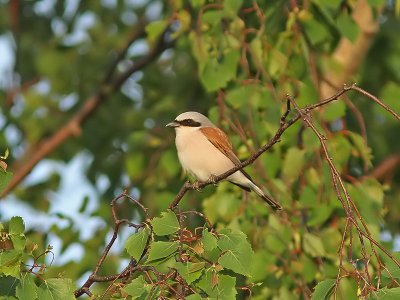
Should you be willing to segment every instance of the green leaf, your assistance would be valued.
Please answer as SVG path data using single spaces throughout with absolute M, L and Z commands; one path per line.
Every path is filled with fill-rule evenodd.
M 391 275 L 390 277 L 389 273 L 385 270 L 381 273 L 384 277 L 389 278 L 393 277 L 399 279 L 400 277 L 400 267 L 398 267 L 396 263 L 393 260 L 386 256 L 384 256 L 385 264 L 386 268 L 387 268 Z M 400 252 L 397 252 L 393 253 L 393 255 L 399 262 L 400 260 Z
M 237 17 L 237 14 L 239 10 L 242 5 L 243 0 L 230 0 L 228 1 L 224 1 L 223 5 L 223 9 L 227 16 L 230 17 Z
M 25 248 L 26 242 L 26 238 L 24 234 L 14 235 L 13 233 L 10 237 L 14 247 L 14 249 L 19 250 L 23 250 Z
M 3 168 L 0 168 L 0 192 L 1 194 L 11 180 L 13 175 L 13 173 L 3 170 Z
M 335 101 L 324 107 L 324 112 L 323 110 L 322 117 L 323 117 L 325 121 L 330 122 L 335 120 L 344 116 L 346 111 L 346 106 L 344 102 L 340 101 Z
M 166 28 L 168 24 L 167 21 L 163 20 L 159 20 L 152 22 L 146 26 L 146 31 L 148 39 L 151 43 L 154 43 L 164 31 Z
M 361 157 L 367 164 L 368 166 L 372 166 L 372 158 L 373 158 L 372 154 L 372 150 L 365 143 L 365 141 L 361 135 L 354 133 L 349 131 L 348 134 L 352 143 L 353 143 L 357 151 L 358 152 L 353 151 L 352 155 Z
M 2 252 L 0 252 L 0 275 L 2 274 L 6 276 L 11 276 L 16 278 L 20 278 L 21 263 L 22 263 L 23 256 L 23 252 L 19 250 L 13 250 Z
M 190 0 L 190 4 L 195 8 L 197 8 L 203 6 L 205 2 L 205 0 Z
M 203 275 L 197 285 L 206 293 L 207 293 L 210 298 L 214 299 L 223 300 L 227 300 L 236 299 L 237 292 L 235 287 L 236 283 L 236 278 L 226 275 L 221 275 L 211 270 L 209 270 Z
M 331 39 L 331 35 L 325 25 L 320 23 L 319 21 L 315 20 L 313 16 L 308 16 L 302 23 L 308 38 L 310 40 L 311 44 L 315 46 L 323 42 Z
M 159 242 L 154 242 L 150 244 L 150 249 L 148 253 L 148 257 L 146 263 L 147 264 L 154 261 L 165 258 L 171 255 L 175 252 L 176 252 L 178 248 L 179 242 L 171 242 L 157 241 Z
M 269 72 L 271 76 L 276 77 L 280 75 L 284 71 L 287 66 L 288 61 L 288 57 L 283 53 L 277 49 L 271 49 L 270 53 L 269 54 L 269 65 L 268 63 Z
M 202 83 L 209 93 L 210 92 L 215 91 L 226 86 L 228 82 L 236 77 L 237 67 L 239 62 L 240 56 L 239 51 L 233 50 L 229 50 L 219 61 L 215 58 L 209 58 L 205 63 L 200 65 L 200 79 Z
M 282 169 L 282 174 L 285 179 L 290 182 L 296 179 L 299 175 L 305 162 L 304 156 L 305 154 L 305 150 L 302 150 L 298 148 L 290 148 L 287 152 L 286 157 L 285 157 Z
M 185 297 L 186 300 L 202 300 L 203 298 L 198 294 L 192 294 L 190 295 Z
M 246 236 L 243 232 L 235 230 L 227 229 L 223 229 L 220 233 L 221 236 L 217 243 L 219 248 L 224 252 L 221 256 L 218 261 L 224 268 L 227 268 L 235 272 L 246 276 L 250 276 L 250 266 L 252 261 L 253 253 L 250 243 L 247 241 Z
M 381 289 L 376 292 L 372 292 L 372 294 L 366 299 L 369 300 L 389 300 L 400 299 L 400 288 L 398 287 L 389 289 L 385 287 Z
M 319 237 L 310 233 L 305 233 L 303 237 L 303 245 L 304 251 L 313 257 L 320 257 L 325 255 L 326 253 L 325 249 L 321 240 Z
M 217 239 L 214 235 L 209 232 L 207 228 L 204 228 L 202 236 L 202 240 L 203 246 L 205 251 L 211 251 L 217 247 Z
M 318 283 L 314 290 L 314 292 L 312 296 L 312 300 L 323 300 L 328 299 L 329 295 L 331 294 L 332 290 L 335 285 L 336 281 L 335 279 L 328 279 Z
M 400 99 L 400 86 L 397 82 L 390 81 L 389 82 L 385 84 L 380 93 L 380 97 L 383 102 L 387 105 L 393 109 L 398 112 L 400 112 L 399 100 L 397 99 Z M 376 107 L 377 109 L 382 115 L 389 116 L 387 112 L 381 107 Z
M 19 300 L 32 300 L 37 299 L 38 293 L 38 288 L 35 283 L 34 280 L 30 274 L 25 273 L 25 274 L 21 276 L 19 285 L 17 286 L 16 291 L 16 295 Z
M 168 210 L 166 211 L 161 213 L 161 217 L 155 218 L 150 222 L 152 226 L 153 230 L 156 235 L 162 236 L 171 234 L 177 232 L 180 228 L 180 226 L 175 214 L 172 210 Z
M 137 278 L 133 280 L 121 290 L 126 293 L 133 298 L 131 299 L 133 300 L 139 298 L 145 291 L 146 282 L 143 276 L 144 275 L 141 275 L 137 277 Z
M 21 217 L 17 216 L 13 217 L 12 217 L 9 224 L 9 233 L 12 234 L 23 234 L 25 229 L 23 220 Z
M 380 6 L 385 5 L 386 1 L 387 0 L 367 0 L 368 4 L 372 6 L 376 7 Z M 397 0 L 396 2 L 398 2 Z
M 204 268 L 205 262 L 194 263 L 188 262 L 183 263 L 177 262 L 175 267 L 179 273 L 185 280 L 189 285 L 200 277 Z
M 356 40 L 360 32 L 360 29 L 358 25 L 353 19 L 350 14 L 349 14 L 341 13 L 336 21 L 336 22 L 338 29 L 342 35 L 354 43 Z
M 44 281 L 39 288 L 38 295 L 38 299 L 43 300 L 75 300 L 74 293 L 74 286 L 71 279 L 52 278 Z
M 129 255 L 137 261 L 139 260 L 142 255 L 147 243 L 148 239 L 150 235 L 150 229 L 146 227 L 137 233 L 132 235 L 126 240 L 125 247 Z

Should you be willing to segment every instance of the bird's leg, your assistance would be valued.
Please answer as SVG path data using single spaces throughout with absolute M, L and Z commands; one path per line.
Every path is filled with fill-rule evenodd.
M 216 186 L 217 185 L 217 181 L 216 180 L 217 176 L 213 174 L 211 174 L 211 175 L 207 182 Z

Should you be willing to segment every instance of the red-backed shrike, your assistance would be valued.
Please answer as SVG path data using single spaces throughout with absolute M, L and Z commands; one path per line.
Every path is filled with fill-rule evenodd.
M 176 134 L 176 144 L 179 161 L 185 171 L 190 173 L 195 176 L 198 181 L 205 182 L 231 169 L 241 162 L 234 153 L 231 145 L 226 134 L 218 128 L 205 116 L 197 112 L 185 112 L 176 117 L 174 121 L 165 126 L 175 128 Z M 256 185 L 248 174 L 242 169 L 227 177 L 228 181 L 240 187 L 248 192 L 253 191 L 264 200 L 273 208 L 277 210 L 281 210 L 282 206 L 267 195 Z

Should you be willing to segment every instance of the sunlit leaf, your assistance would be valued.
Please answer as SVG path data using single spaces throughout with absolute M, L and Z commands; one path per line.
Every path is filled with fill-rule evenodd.
M 336 281 L 335 279 L 328 279 L 318 283 L 314 290 L 312 297 L 312 300 L 323 300 L 328 299 L 328 298 L 331 293 Z
M 247 240 L 246 235 L 242 232 L 238 231 L 234 231 L 230 229 L 224 229 L 220 231 L 220 237 L 217 244 L 223 253 L 218 261 L 223 267 L 233 270 L 234 272 L 248 276 L 250 275 L 250 270 L 249 266 L 252 262 L 253 252 L 250 244 Z
M 25 274 L 21 276 L 19 285 L 17 286 L 16 291 L 16 295 L 19 300 L 32 300 L 37 298 L 38 292 L 38 288 L 35 283 L 32 276 L 30 274 L 26 273 Z
M 161 217 L 154 218 L 150 223 L 151 223 L 153 230 L 155 234 L 160 236 L 167 235 L 177 232 L 180 228 L 179 223 L 174 212 L 170 210 L 161 213 Z
M 211 251 L 217 247 L 217 239 L 214 235 L 209 232 L 207 228 L 204 228 L 202 237 L 202 241 L 204 248 L 205 251 Z
M 127 239 L 125 244 L 125 248 L 130 256 L 136 260 L 139 260 L 143 254 L 143 252 L 147 244 L 148 239 L 150 235 L 150 229 L 146 227 L 137 233 L 132 235 Z
M 45 300 L 70 300 L 75 299 L 74 293 L 74 286 L 71 279 L 52 278 L 44 281 L 40 286 L 38 292 L 38 299 Z
M 303 243 L 304 251 L 309 254 L 313 257 L 319 257 L 324 256 L 326 252 L 324 248 L 323 244 L 321 240 L 318 236 L 315 235 L 310 233 L 305 233 L 303 237 Z
M 165 258 L 173 254 L 173 253 L 177 251 L 179 242 L 171 242 L 157 241 L 159 242 L 155 242 L 151 243 L 149 252 L 148 253 L 148 257 L 146 263 L 147 264 L 153 262 L 153 261 Z
M 201 275 L 205 265 L 205 262 L 194 263 L 188 262 L 182 263 L 178 262 L 175 267 L 179 273 L 185 280 L 188 284 L 190 284 L 199 278 Z
M 132 300 L 139 298 L 145 291 L 144 286 L 145 288 L 146 282 L 143 276 L 141 275 L 139 276 L 133 280 L 122 289 L 122 291 L 132 297 Z

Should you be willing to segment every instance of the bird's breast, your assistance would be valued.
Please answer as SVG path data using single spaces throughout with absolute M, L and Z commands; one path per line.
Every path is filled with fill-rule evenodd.
M 211 175 L 220 175 L 234 166 L 230 159 L 228 158 L 220 151 L 197 129 L 192 130 L 178 129 L 176 133 L 176 144 L 179 160 L 183 168 L 188 172 L 192 174 L 200 181 L 205 181 L 209 179 Z

